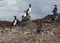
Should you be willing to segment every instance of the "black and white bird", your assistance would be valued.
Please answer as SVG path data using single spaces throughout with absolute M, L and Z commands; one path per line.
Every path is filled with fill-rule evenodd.
M 12 23 L 12 26 L 16 26 L 19 22 L 19 21 L 15 15 L 14 18 L 14 19 Z
M 24 14 L 24 17 L 30 14 L 32 10 L 31 8 L 31 4 L 29 4 L 29 8 L 25 11 L 23 11 L 27 13 Z
M 37 33 L 40 33 L 42 29 L 42 25 L 39 25 L 37 29 Z
M 56 14 L 58 9 L 57 10 L 57 5 L 54 5 L 55 7 L 52 12 L 54 13 L 52 14 Z

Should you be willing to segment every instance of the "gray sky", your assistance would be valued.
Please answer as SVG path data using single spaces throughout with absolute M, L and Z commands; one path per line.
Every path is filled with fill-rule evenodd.
M 51 10 L 52 11 L 54 7 L 55 6 L 52 6 L 56 4 L 58 7 L 58 13 L 60 13 L 60 0 L 0 0 L 0 20 L 4 20 L 11 21 L 15 18 L 12 17 L 17 16 L 18 19 L 21 20 L 21 16 L 25 14 L 24 11 L 28 8 L 28 4 L 32 4 L 32 11 L 30 15 L 31 17 L 31 19 L 39 19 L 44 17 L 49 14 L 52 14 Z

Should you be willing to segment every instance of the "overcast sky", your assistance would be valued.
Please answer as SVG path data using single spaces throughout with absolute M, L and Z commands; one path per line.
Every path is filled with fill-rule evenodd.
M 1 20 L 5 21 L 3 20 L 11 21 L 15 18 L 12 17 L 17 16 L 18 19 L 21 20 L 21 16 L 25 14 L 24 12 L 28 7 L 29 4 L 32 4 L 32 11 L 30 15 L 31 17 L 31 19 L 39 19 L 44 17 L 49 14 L 52 14 L 51 10 L 52 11 L 54 7 L 55 6 L 52 6 L 56 4 L 58 7 L 58 13 L 60 13 L 60 0 L 0 0 L 0 20 Z

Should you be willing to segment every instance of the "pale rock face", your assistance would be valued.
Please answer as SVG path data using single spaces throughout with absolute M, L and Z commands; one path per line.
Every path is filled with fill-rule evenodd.
M 5 30 L 8 30 L 10 28 L 5 28 Z
M 51 34 L 52 37 L 54 35 L 52 31 Z
M 44 33 L 41 34 L 44 35 Z
M 17 20 L 16 19 L 13 25 L 15 26 L 17 24 Z
M 25 35 L 31 33 L 27 31 L 28 32 L 24 32 Z

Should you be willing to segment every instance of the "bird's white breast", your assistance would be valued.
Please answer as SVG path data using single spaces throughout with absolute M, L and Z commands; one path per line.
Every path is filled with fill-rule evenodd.
M 17 20 L 15 20 L 14 25 L 15 26 L 17 22 Z
M 29 8 L 28 14 L 30 14 L 32 10 L 33 9 Z

